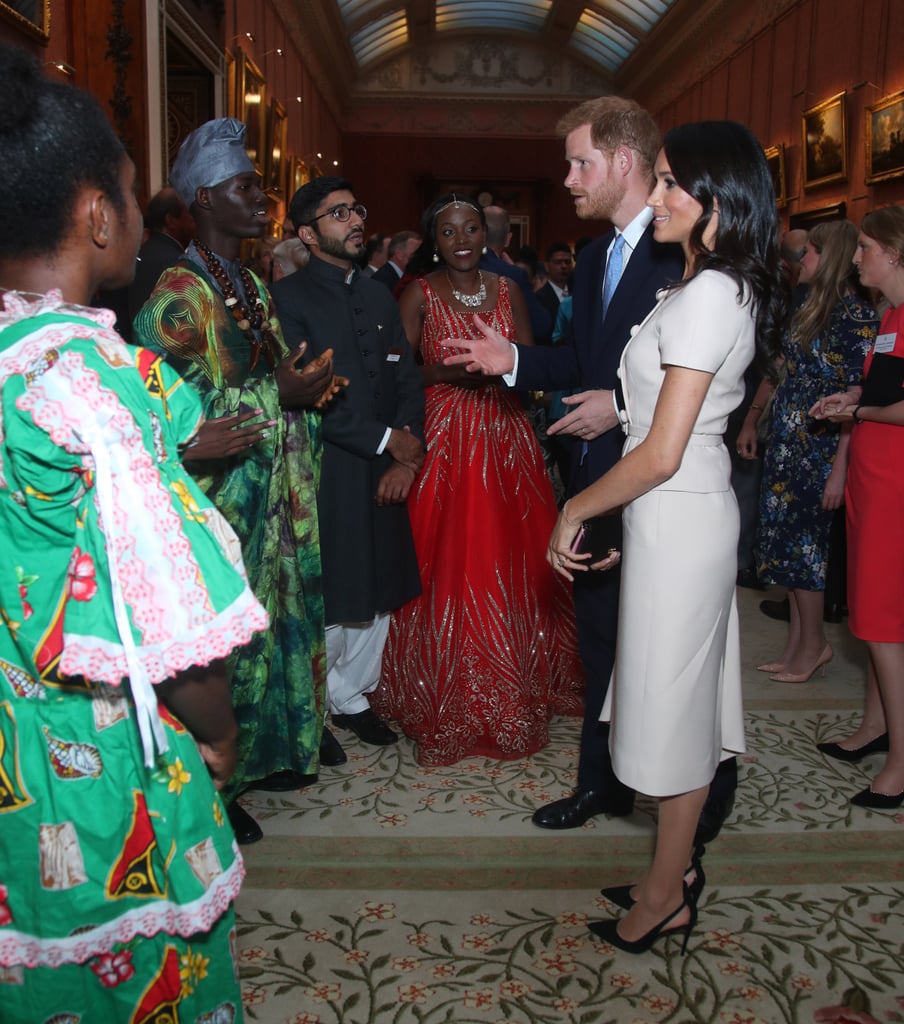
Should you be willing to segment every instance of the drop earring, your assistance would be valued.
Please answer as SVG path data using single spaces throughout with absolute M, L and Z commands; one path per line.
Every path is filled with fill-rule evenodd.
M 487 247 L 485 244 L 481 250 L 482 254 L 486 254 L 487 252 Z
M 432 257 L 432 261 L 435 263 L 439 263 L 440 262 L 440 258 L 438 253 L 439 252 L 435 250 Z

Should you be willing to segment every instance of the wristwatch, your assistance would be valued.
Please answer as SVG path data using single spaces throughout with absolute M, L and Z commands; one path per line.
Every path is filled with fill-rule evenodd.
M 860 405 L 858 405 L 853 408 L 852 413 L 852 418 L 853 422 L 859 424 L 863 422 L 860 417 L 859 414 Z

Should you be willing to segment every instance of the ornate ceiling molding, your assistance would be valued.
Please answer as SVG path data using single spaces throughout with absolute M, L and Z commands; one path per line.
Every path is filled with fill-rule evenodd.
M 441 97 L 446 101 L 459 98 L 553 99 L 583 97 L 612 91 L 608 77 L 565 55 L 531 44 L 514 43 L 498 37 L 457 38 L 412 48 L 389 60 L 361 78 L 355 91 L 355 101 L 403 96 L 416 102 L 424 99 Z

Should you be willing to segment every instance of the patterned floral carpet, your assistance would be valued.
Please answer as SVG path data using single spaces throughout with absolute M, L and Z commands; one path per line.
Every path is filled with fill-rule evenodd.
M 596 818 L 575 832 L 545 832 L 530 824 L 532 809 L 571 790 L 577 753 L 577 722 L 556 719 L 550 746 L 529 760 L 503 763 L 471 758 L 451 768 L 418 769 L 409 741 L 378 751 L 337 732 L 350 757 L 347 766 L 324 770 L 316 784 L 293 794 L 250 793 L 242 800 L 263 826 L 266 839 L 245 851 L 249 875 L 239 903 L 239 936 L 246 1018 L 266 1024 L 397 1024 L 436 1022 L 498 1024 L 716 1022 L 720 1024 L 904 1021 L 904 812 L 868 812 L 848 804 L 882 762 L 878 756 L 853 766 L 831 761 L 815 751 L 815 743 L 844 734 L 861 703 L 863 652 L 840 625 L 829 629 L 836 652 L 827 680 L 794 687 L 770 683 L 751 669 L 745 681 L 749 738 L 735 810 L 705 859 L 707 882 L 685 956 L 678 937 L 671 937 L 635 958 L 599 942 L 585 922 L 617 914 L 598 889 L 634 879 L 649 858 L 653 832 L 652 803 L 642 800 L 626 819 Z M 746 666 L 774 655 L 782 628 L 759 615 L 755 603 L 762 595 L 741 591 Z

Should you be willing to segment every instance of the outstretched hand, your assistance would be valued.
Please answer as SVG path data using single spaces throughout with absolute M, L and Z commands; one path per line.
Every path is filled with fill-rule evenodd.
M 276 420 L 265 420 L 244 426 L 249 420 L 262 414 L 263 409 L 253 409 L 240 414 L 210 419 L 203 422 L 182 453 L 182 462 L 197 461 L 225 458 L 238 454 L 254 445 L 259 439 L 267 436 L 268 429 L 276 424 Z
M 473 373 L 479 371 L 488 376 L 499 376 L 510 373 L 514 369 L 515 358 L 511 342 L 498 331 L 491 327 L 479 316 L 474 313 L 472 320 L 481 337 L 475 339 L 463 338 L 449 338 L 442 341 L 443 347 L 459 349 L 442 360 L 445 366 L 464 365 L 468 371 Z

